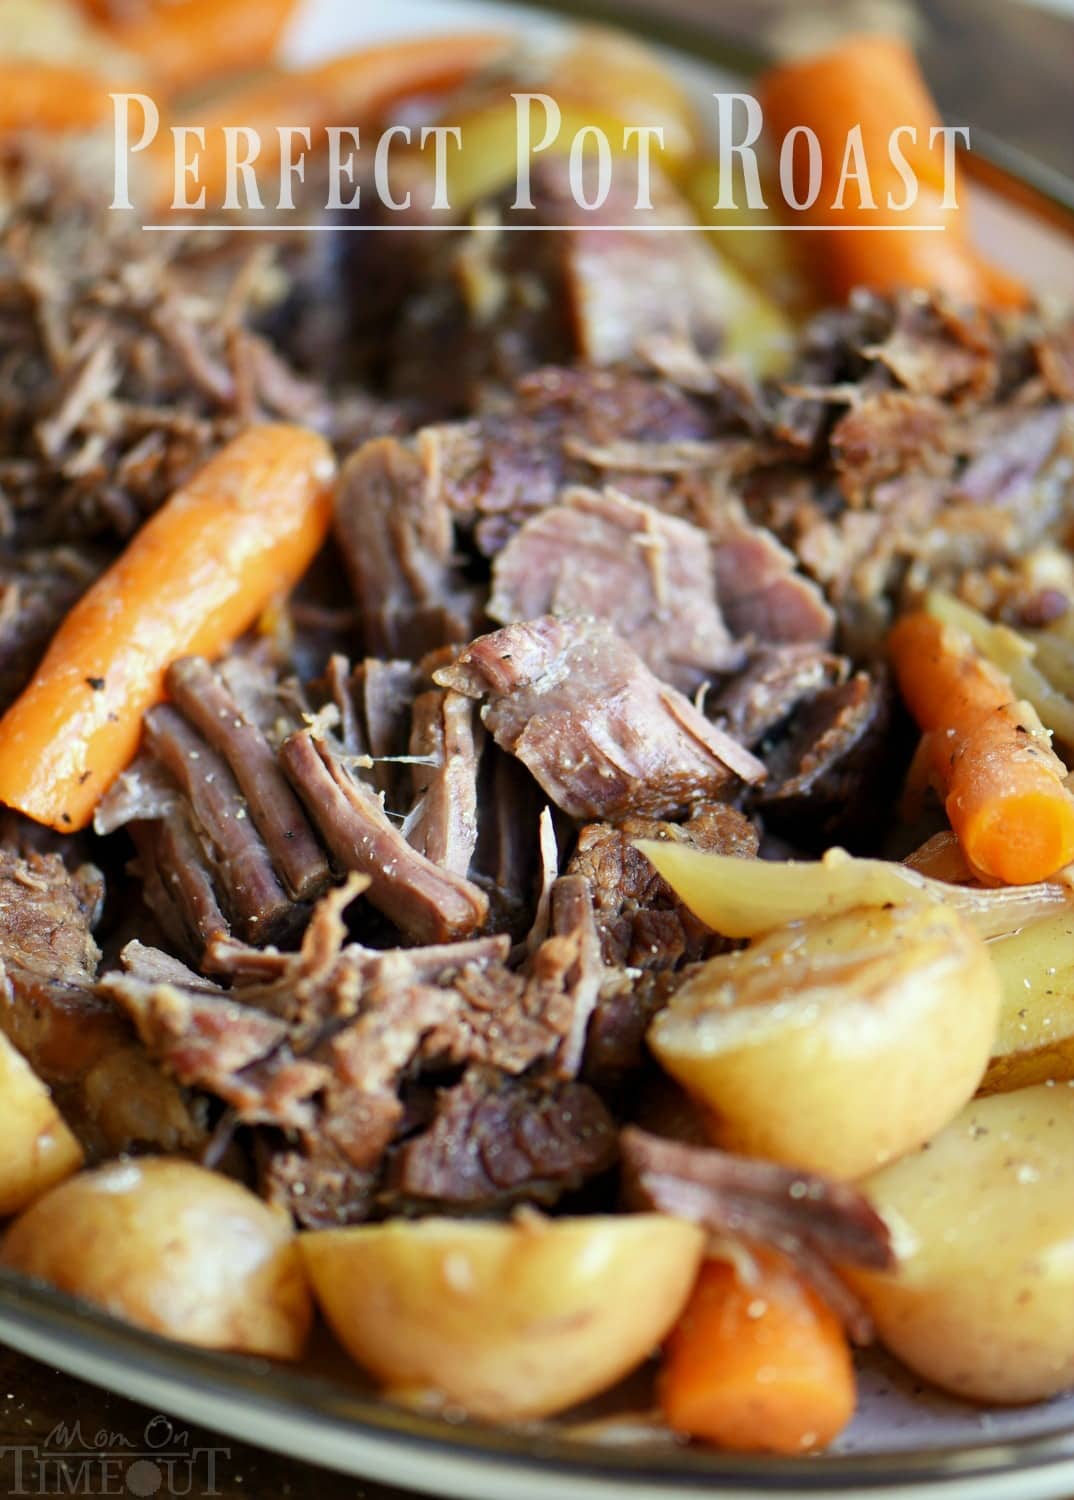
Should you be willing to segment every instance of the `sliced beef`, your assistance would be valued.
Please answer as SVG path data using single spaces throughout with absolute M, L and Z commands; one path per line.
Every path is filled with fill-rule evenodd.
M 471 935 L 484 925 L 489 911 L 486 894 L 464 878 L 439 868 L 408 843 L 400 829 L 389 820 L 377 795 L 349 772 L 345 764 L 326 742 L 304 730 L 290 737 L 280 749 L 280 763 L 340 869 L 362 872 L 371 878 L 368 899 L 414 942 L 438 942 Z
M 630 1207 L 662 1212 L 697 1222 L 715 1235 L 771 1246 L 792 1257 L 844 1320 L 857 1341 L 866 1343 L 872 1334 L 868 1316 L 836 1271 L 839 1264 L 860 1265 L 879 1270 L 891 1269 L 896 1262 L 887 1226 L 856 1188 L 773 1163 L 737 1157 L 715 1149 L 685 1144 L 628 1126 L 620 1135 L 624 1197 Z
M 710 510 L 707 520 L 714 556 L 718 598 L 725 618 L 734 635 L 769 642 L 832 642 L 836 616 L 815 584 L 798 571 L 796 559 L 770 532 L 751 523 L 740 505 L 727 500 Z
M 421 448 L 416 452 L 393 439 L 381 438 L 362 446 L 343 467 L 335 505 L 335 535 L 362 615 L 365 650 L 370 656 L 418 657 L 445 644 L 464 640 L 472 633 L 475 607 L 473 597 L 455 565 L 452 516 L 436 486 L 430 449 Z
M 487 892 L 490 902 L 490 925 L 520 938 L 532 921 L 534 894 L 538 886 L 540 855 L 539 822 L 547 805 L 544 794 L 526 767 L 486 738 L 481 757 L 478 792 L 478 838 L 471 869 L 471 878 Z
M 387 1206 L 470 1212 L 504 1208 L 521 1200 L 548 1205 L 614 1165 L 617 1149 L 614 1122 L 597 1094 L 584 1084 L 510 1080 L 489 1069 L 472 1067 L 458 1085 L 441 1094 L 432 1124 L 393 1153 L 385 1196 Z
M 464 877 L 469 873 L 478 839 L 479 726 L 472 700 L 450 689 L 433 689 L 422 694 L 414 701 L 409 749 L 412 758 L 414 806 L 406 822 L 406 836 L 412 845 L 440 868 Z
M 607 625 L 585 617 L 545 618 L 512 625 L 472 642 L 453 665 L 435 672 L 435 681 L 486 702 L 481 718 L 499 745 L 522 760 L 552 800 L 572 817 L 613 819 L 633 813 L 669 814 L 730 789 L 734 776 L 750 782 L 762 781 L 765 769 L 751 754 L 709 723 L 683 695 L 659 682 L 640 659 Z
M 683 520 L 667 516 L 610 489 L 600 492 L 571 487 L 563 492 L 561 501 L 529 520 L 496 558 L 493 570 L 493 591 L 486 612 L 500 622 L 532 619 L 544 614 L 591 614 L 612 624 L 659 678 L 690 695 L 704 682 L 740 664 L 743 653 L 731 641 L 717 602 L 713 564 L 705 534 Z
M 132 870 L 142 878 L 142 897 L 170 942 L 200 965 L 210 944 L 230 933 L 229 925 L 217 897 L 212 869 L 186 809 L 180 806 L 158 818 L 130 822 L 129 831 L 138 857 Z

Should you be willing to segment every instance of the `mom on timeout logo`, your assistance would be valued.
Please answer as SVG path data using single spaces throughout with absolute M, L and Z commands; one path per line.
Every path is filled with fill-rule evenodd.
M 152 172 L 154 203 L 184 216 L 236 212 L 246 215 L 293 213 L 300 190 L 316 176 L 320 201 L 309 206 L 340 216 L 378 206 L 389 216 L 411 210 L 415 160 L 428 167 L 432 212 L 449 213 L 461 206 L 451 201 L 452 166 L 466 157 L 467 137 L 464 123 L 394 123 L 372 130 L 344 122 L 316 128 L 296 122 L 271 126 L 163 124 L 160 108 L 150 94 L 113 92 L 113 210 L 132 210 L 138 176 Z M 807 227 L 795 215 L 851 216 L 855 227 L 895 228 L 944 229 L 942 217 L 929 223 L 912 214 L 922 189 L 941 215 L 957 210 L 957 151 L 970 145 L 969 126 L 900 124 L 877 139 L 856 122 L 834 146 L 808 125 L 794 125 L 777 141 L 768 140 L 761 100 L 747 92 L 716 92 L 711 95 L 712 157 L 718 168 L 712 213 L 772 210 L 771 230 Z M 664 127 L 638 121 L 612 130 L 599 123 L 565 125 L 565 111 L 549 93 L 515 91 L 506 96 L 513 104 L 513 210 L 533 210 L 532 179 L 535 163 L 552 154 L 566 159 L 570 195 L 577 210 L 598 214 L 616 188 L 614 201 L 642 214 L 653 212 L 653 168 L 664 148 Z M 743 228 L 738 221 L 674 226 L 705 231 Z M 767 189 L 762 185 L 762 147 L 773 161 Z M 181 224 L 152 224 L 145 228 L 190 228 L 189 217 Z M 333 228 L 369 228 L 336 219 Z M 613 227 L 655 228 L 642 220 Z M 399 228 L 413 229 L 415 225 L 400 218 Z
M 108 1496 L 136 1500 L 182 1496 L 212 1497 L 220 1495 L 221 1466 L 231 1457 L 229 1447 L 193 1445 L 187 1432 L 177 1428 L 163 1414 L 150 1418 L 139 1440 L 102 1429 L 86 1435 L 77 1417 L 72 1427 L 59 1422 L 39 1444 L 0 1444 L 0 1489 L 6 1496 Z

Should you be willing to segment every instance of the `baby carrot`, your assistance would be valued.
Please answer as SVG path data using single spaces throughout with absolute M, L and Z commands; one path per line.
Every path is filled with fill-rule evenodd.
M 857 284 L 885 292 L 912 286 L 941 291 L 959 301 L 1008 306 L 1026 302 L 1024 289 L 986 264 L 970 243 L 960 182 L 954 186 L 959 207 L 943 209 L 944 153 L 940 140 L 930 146 L 931 131 L 943 123 L 909 47 L 892 37 L 857 34 L 822 54 L 776 67 L 762 78 L 760 93 L 766 127 L 778 143 L 796 126 L 814 130 L 821 149 L 820 191 L 813 206 L 802 213 L 807 223 L 843 227 L 844 232 L 816 236 L 815 263 L 830 292 L 843 297 Z M 859 126 L 876 209 L 860 208 L 857 182 L 848 183 L 843 209 L 833 208 L 849 132 Z M 888 209 L 888 193 L 897 204 L 904 201 L 908 190 L 890 155 L 889 142 L 897 129 L 899 149 L 918 184 L 917 199 L 905 210 Z M 810 162 L 800 140 L 792 174 L 797 198 L 805 200 Z M 847 230 L 850 225 L 892 225 L 890 229 Z
M 854 1413 L 856 1390 L 849 1343 L 837 1317 L 805 1282 L 790 1261 L 775 1251 L 752 1249 L 752 1276 L 729 1262 L 716 1259 L 705 1262 L 690 1300 L 667 1345 L 659 1383 L 660 1402 L 667 1422 L 675 1430 L 735 1450 L 798 1454 L 823 1448 L 835 1438 Z
M 889 647 L 899 686 L 912 715 L 926 735 L 926 752 L 933 776 L 944 793 L 946 812 L 970 865 L 983 874 L 1015 886 L 1045 879 L 1074 859 L 1074 797 L 1064 783 L 1067 769 L 1051 749 L 1049 737 L 1031 704 L 1017 700 L 1009 679 L 979 654 L 968 636 L 923 611 L 901 618 L 890 634 Z
M 20 60 L 0 63 L 0 133 L 26 129 L 57 130 L 91 129 L 111 116 L 112 106 L 108 90 L 116 86 L 93 73 L 74 66 Z
M 295 7 L 295 0 L 177 0 L 167 4 L 154 4 L 131 20 L 112 23 L 108 29 L 119 46 L 143 59 L 150 74 L 171 93 L 195 86 L 215 75 L 262 66 L 272 59 Z
M 320 436 L 295 426 L 267 425 L 249 428 L 212 458 L 144 524 L 115 563 L 95 583 L 64 619 L 32 681 L 0 721 L 0 801 L 59 831 L 74 831 L 87 825 L 101 796 L 136 753 L 144 712 L 164 696 L 164 675 L 171 662 L 188 655 L 216 656 L 253 623 L 269 601 L 292 586 L 303 573 L 328 533 L 335 464 L 329 447 Z

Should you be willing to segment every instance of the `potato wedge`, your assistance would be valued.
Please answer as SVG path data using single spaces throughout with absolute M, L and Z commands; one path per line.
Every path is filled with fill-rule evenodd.
M 81 1147 L 60 1114 L 49 1091 L 7 1037 L 0 1033 L 0 1216 L 13 1215 L 82 1166 L 83 1155 Z
M 430 1392 L 476 1416 L 496 1420 L 536 1418 L 561 1410 L 612 1385 L 653 1351 L 679 1316 L 693 1285 L 704 1245 L 703 1231 L 685 1221 L 649 1214 L 551 1220 L 528 1216 L 508 1224 L 437 1219 L 306 1233 L 299 1238 L 316 1299 L 343 1347 L 389 1390 L 406 1395 Z
M 1074 1384 L 1074 1091 L 1066 1085 L 1039 1086 L 975 1101 L 923 1150 L 885 1168 L 860 1184 L 892 1230 L 900 1265 L 895 1273 L 845 1272 L 868 1304 L 883 1343 L 915 1372 L 959 1396 L 990 1402 L 1026 1402 L 1046 1398 Z
M 707 963 L 677 991 L 668 1007 L 657 1015 L 648 1033 L 649 1045 L 663 1067 L 710 1111 L 714 1136 L 721 1146 L 841 1178 L 853 1178 L 917 1146 L 953 1117 L 973 1094 L 990 1056 L 998 1018 L 999 986 L 986 946 L 956 912 L 939 906 L 866 909 L 797 924 Z
M 309 1290 L 289 1218 L 266 1205 L 240 1184 L 180 1158 L 123 1158 L 70 1179 L 42 1197 L 16 1220 L 0 1243 L 0 1262 L 94 1303 L 113 1315 L 173 1339 L 195 1345 L 293 1359 L 304 1349 L 312 1314 Z
M 948 884 L 897 862 L 855 858 L 838 848 L 829 849 L 819 862 L 752 860 L 704 852 L 679 843 L 642 839 L 635 843 L 691 911 L 711 929 L 731 938 L 751 938 L 805 918 L 829 916 L 861 907 L 939 903 L 959 912 L 984 939 L 1012 933 L 1034 918 L 1060 912 L 1074 912 L 1074 896 L 1069 888 L 1056 880 L 1034 885 L 989 889 Z
M 982 1084 L 982 1092 L 1004 1092 L 1050 1080 L 1074 1080 L 1074 912 L 1043 918 L 1026 925 L 1020 932 L 992 942 L 988 948 L 1001 982 L 1001 1001 L 998 1031 L 992 1057 Z

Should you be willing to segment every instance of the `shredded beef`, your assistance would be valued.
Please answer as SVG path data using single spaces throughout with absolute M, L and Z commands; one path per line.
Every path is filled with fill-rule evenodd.
M 764 767 L 747 751 L 709 723 L 682 694 L 660 683 L 631 649 L 607 625 L 584 617 L 565 619 L 547 617 L 510 626 L 470 643 L 454 664 L 433 674 L 438 682 L 485 701 L 482 720 L 501 747 L 520 758 L 556 804 L 572 816 L 618 818 L 633 812 L 657 816 L 673 813 L 727 789 L 735 776 L 751 782 L 763 779 Z

